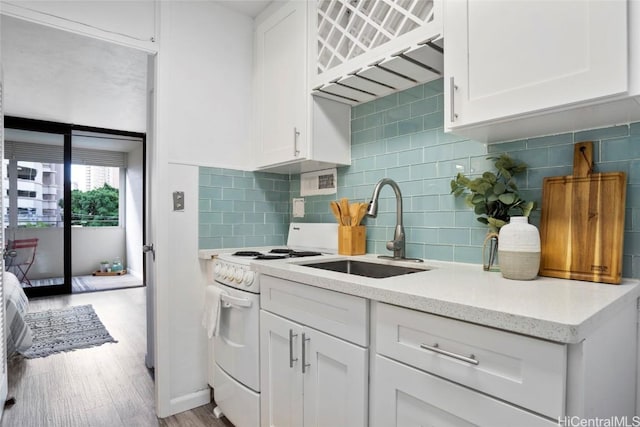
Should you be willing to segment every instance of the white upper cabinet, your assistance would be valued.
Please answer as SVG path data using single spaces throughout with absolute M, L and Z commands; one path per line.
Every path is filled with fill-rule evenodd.
M 579 108 L 624 99 L 630 95 L 630 68 L 628 10 L 632 6 L 624 0 L 536 1 L 485 1 L 451 0 L 445 3 L 445 130 L 491 141 L 572 130 L 582 126 L 596 127 L 593 118 L 610 120 L 611 106 L 606 114 L 596 108 L 590 116 Z M 556 117 L 540 117 L 545 114 L 561 112 L 565 115 Z
M 308 2 L 291 1 L 283 4 L 275 3 L 258 17 L 255 32 L 255 77 L 256 101 L 254 138 L 256 143 L 256 169 L 285 173 L 297 173 L 350 164 L 350 106 L 327 99 L 316 99 L 310 95 L 308 80 L 309 61 L 307 40 L 308 28 Z
M 586 101 L 622 93 L 627 90 L 627 51 L 626 6 L 625 1 L 467 1 L 453 0 L 447 4 L 447 36 L 446 43 L 447 85 L 452 114 L 447 117 L 452 127 L 536 111 L 555 106 Z
M 441 77 L 443 72 L 442 45 L 442 0 L 373 0 L 363 1 L 341 0 L 321 0 L 312 3 L 310 14 L 310 52 L 312 57 L 311 86 L 315 95 L 337 100 L 354 105 Z
M 302 2 L 289 2 L 274 13 L 256 28 L 259 111 L 258 121 L 261 143 L 260 147 L 261 164 L 275 164 L 297 158 L 304 159 L 307 155 L 307 146 L 300 141 L 307 132 L 305 96 L 306 90 L 306 74 L 307 70 L 305 58 L 306 50 L 306 5 Z

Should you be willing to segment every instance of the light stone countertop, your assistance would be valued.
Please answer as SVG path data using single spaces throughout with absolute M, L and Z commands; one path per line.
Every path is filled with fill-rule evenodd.
M 327 256 L 291 259 L 286 261 L 253 261 L 252 265 L 258 272 L 309 285 L 483 325 L 563 343 L 578 343 L 614 315 L 624 306 L 634 304 L 640 294 L 640 280 L 625 279 L 621 285 L 614 285 L 540 277 L 531 281 L 505 280 L 499 272 L 485 272 L 480 265 L 425 260 L 424 264 L 380 260 L 374 255 L 352 256 L 331 255 Z M 427 267 L 428 271 L 381 279 L 369 278 L 297 265 L 345 258 L 376 262 Z

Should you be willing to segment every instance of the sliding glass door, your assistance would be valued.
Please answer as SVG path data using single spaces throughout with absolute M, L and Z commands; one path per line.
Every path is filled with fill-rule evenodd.
M 4 261 L 6 270 L 16 275 L 29 296 L 49 295 L 70 292 L 69 286 L 65 285 L 65 251 L 66 247 L 64 215 L 65 201 L 65 140 L 71 137 L 64 134 L 64 129 L 52 126 L 49 132 L 10 128 L 5 128 L 5 141 L 3 165 L 4 193 L 5 253 Z
M 72 214 L 72 272 L 74 277 L 80 278 L 93 272 L 101 277 L 95 281 L 77 280 L 76 287 L 81 287 L 83 291 L 90 290 L 89 286 L 93 285 L 94 291 L 99 286 L 117 286 L 106 279 L 122 277 L 126 274 L 126 267 L 132 263 L 132 257 L 141 257 L 141 244 L 135 254 L 127 253 L 127 241 L 132 239 L 134 232 L 130 233 L 125 220 L 125 202 L 128 153 L 137 147 L 142 147 L 141 140 L 117 135 L 83 131 L 72 131 L 72 171 L 71 175 L 72 187 L 71 198 Z
M 3 158 L 5 242 L 6 255 L 4 259 L 6 268 L 17 276 L 28 296 L 39 296 L 110 289 L 143 285 L 143 257 L 141 252 L 144 226 L 144 134 L 109 130 L 9 117 L 5 117 L 5 154 Z

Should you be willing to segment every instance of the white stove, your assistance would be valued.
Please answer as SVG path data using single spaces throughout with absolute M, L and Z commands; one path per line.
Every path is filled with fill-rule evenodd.
M 231 287 L 254 293 L 260 293 L 259 279 L 258 274 L 250 267 L 255 261 L 276 262 L 293 258 L 315 256 L 337 253 L 337 224 L 325 223 L 290 223 L 286 247 L 272 247 L 244 248 L 221 254 L 216 259 L 214 267 L 214 280 Z
M 260 276 L 253 268 L 256 263 L 269 262 L 286 262 L 293 258 L 304 256 L 320 256 L 337 253 L 338 230 L 337 224 L 303 223 L 290 224 L 287 247 L 269 248 L 243 248 L 218 255 L 213 268 L 214 284 L 210 285 L 219 288 L 220 302 L 219 334 L 214 337 L 212 361 L 213 384 L 217 406 L 214 410 L 214 415 L 218 417 L 225 415 L 236 427 L 260 427 L 259 327 L 260 319 Z

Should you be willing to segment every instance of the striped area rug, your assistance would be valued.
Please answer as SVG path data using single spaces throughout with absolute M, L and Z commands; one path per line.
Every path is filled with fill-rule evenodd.
M 25 321 L 31 329 L 33 336 L 33 343 L 31 347 L 21 353 L 27 358 L 45 357 L 56 353 L 97 346 L 110 342 L 117 342 L 109 333 L 90 304 L 88 305 L 76 306 L 60 309 L 55 309 L 25 314 Z

